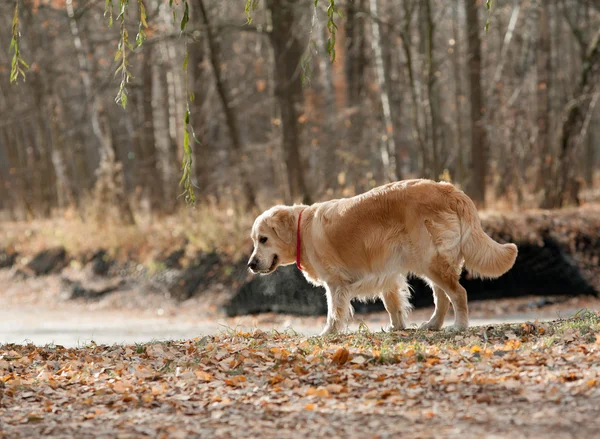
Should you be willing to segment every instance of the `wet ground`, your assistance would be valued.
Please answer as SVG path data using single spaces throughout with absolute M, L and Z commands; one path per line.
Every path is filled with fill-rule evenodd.
M 56 344 L 71 347 L 83 346 L 93 340 L 99 344 L 141 343 L 156 340 L 173 340 L 186 339 L 238 329 L 246 331 L 256 328 L 264 330 L 292 330 L 307 335 L 318 335 L 325 322 L 324 317 L 302 317 L 270 314 L 233 318 L 217 317 L 212 318 L 204 317 L 193 318 L 189 314 L 162 316 L 157 314 L 153 316 L 147 311 L 140 312 L 117 310 L 89 310 L 82 307 L 77 310 L 49 310 L 41 308 L 13 308 L 0 310 L 0 343 L 16 343 L 20 344 L 31 342 L 37 345 Z M 475 326 L 499 323 L 514 323 L 538 320 L 549 320 L 559 317 L 569 317 L 577 312 L 578 308 L 565 308 L 560 311 L 517 313 L 486 317 L 480 316 L 471 318 L 471 324 Z M 372 314 L 356 316 L 349 329 L 356 330 L 362 322 L 372 331 L 380 330 L 387 324 L 387 313 Z M 432 310 L 420 310 L 411 316 L 410 323 L 416 325 L 424 321 Z M 452 324 L 451 316 L 446 323 Z
M 97 301 L 70 300 L 65 297 L 59 276 L 46 276 L 17 281 L 7 270 L 0 270 L 0 343 L 31 343 L 42 345 L 53 343 L 69 347 L 81 346 L 93 340 L 99 344 L 141 343 L 156 340 L 173 340 L 186 339 L 238 329 L 249 330 L 256 328 L 281 331 L 292 330 L 307 335 L 317 335 L 325 325 L 325 317 L 305 317 L 269 314 L 228 318 L 219 309 L 227 293 L 223 291 L 208 293 L 181 303 L 167 298 L 159 292 L 150 292 L 146 289 L 141 288 L 113 293 Z M 555 297 L 551 298 L 527 297 L 489 301 L 474 301 L 470 302 L 471 326 L 499 323 L 512 323 L 569 317 L 585 307 L 600 311 L 600 299 L 584 296 L 571 298 Z M 362 322 L 372 331 L 378 331 L 387 325 L 387 313 L 356 315 L 349 329 L 356 330 Z M 433 309 L 419 309 L 412 312 L 409 319 L 410 324 L 417 325 L 427 320 Z M 446 321 L 447 326 L 453 322 L 451 312 Z

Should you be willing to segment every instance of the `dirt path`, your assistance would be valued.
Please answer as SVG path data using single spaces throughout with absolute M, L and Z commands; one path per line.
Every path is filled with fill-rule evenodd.
M 324 317 L 300 317 L 270 314 L 235 318 L 213 317 L 215 318 L 172 315 L 168 316 L 152 315 L 148 312 L 140 311 L 105 310 L 93 311 L 84 309 L 72 310 L 49 310 L 30 308 L 12 308 L 0 310 L 0 343 L 33 343 L 39 346 L 54 344 L 70 347 L 82 346 L 92 341 L 101 344 L 123 344 L 144 343 L 152 341 L 180 340 L 222 333 L 234 329 L 249 331 L 257 328 L 266 331 L 274 330 L 283 331 L 289 329 L 308 336 L 317 335 L 325 325 Z M 556 314 L 515 313 L 498 317 L 474 318 L 470 323 L 477 326 L 502 323 L 513 323 L 539 319 L 546 320 L 556 318 Z M 362 322 L 372 331 L 379 330 L 387 325 L 387 313 L 379 313 L 358 316 L 349 328 L 355 331 Z M 415 326 L 423 322 L 431 311 L 423 310 L 410 317 L 410 322 Z M 565 309 L 560 313 L 564 318 L 573 315 L 578 309 Z M 448 324 L 452 323 L 452 318 L 448 318 Z

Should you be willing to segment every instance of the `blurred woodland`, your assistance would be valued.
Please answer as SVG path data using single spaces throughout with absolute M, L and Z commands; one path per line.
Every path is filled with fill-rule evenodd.
M 130 1 L 123 16 L 115 0 L 114 23 L 110 28 L 104 0 L 20 0 L 19 5 L 20 55 L 30 66 L 25 80 L 9 86 L 12 54 L 8 52 L 15 1 L 0 2 L 0 182 L 0 219 L 17 220 L 51 216 L 65 211 L 105 217 L 111 209 L 123 222 L 134 223 L 137 213 L 170 214 L 184 204 L 179 184 L 186 137 L 191 136 L 192 158 L 190 173 L 198 203 L 253 209 L 277 202 L 309 202 L 355 194 L 392 180 L 419 177 L 450 180 L 464 188 L 481 206 L 502 200 L 511 208 L 556 207 L 579 203 L 579 189 L 592 186 L 600 159 L 600 3 L 596 0 L 498 0 L 489 11 L 482 0 L 337 0 L 334 8 L 341 13 L 328 14 L 329 1 L 295 0 L 261 0 L 248 24 L 242 0 L 191 0 L 170 4 L 165 0 Z M 127 58 L 117 52 L 126 30 L 132 47 L 125 45 Z M 118 87 L 126 71 L 131 74 L 125 92 Z M 124 92 L 128 101 L 126 110 L 114 100 Z M 188 9 L 189 21 L 181 31 L 184 8 Z M 137 48 L 135 35 L 146 40 Z M 335 61 L 330 43 L 335 36 Z M 189 129 L 185 122 L 189 107 Z

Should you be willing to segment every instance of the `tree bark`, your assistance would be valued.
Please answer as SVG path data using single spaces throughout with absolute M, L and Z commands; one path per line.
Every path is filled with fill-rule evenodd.
M 191 110 L 191 125 L 200 144 L 195 144 L 193 148 L 194 156 L 194 171 L 196 183 L 198 187 L 198 197 L 200 201 L 207 200 L 207 196 L 211 190 L 210 169 L 212 154 L 206 134 L 207 130 L 207 117 L 211 116 L 206 109 L 210 107 L 208 96 L 208 90 L 210 86 L 210 82 L 208 78 L 209 73 L 205 67 L 204 62 L 206 55 L 204 34 L 202 34 L 199 41 L 188 42 L 189 60 L 189 66 L 188 70 L 190 89 L 194 94 L 195 98 L 190 104 Z
M 225 116 L 226 122 L 231 140 L 232 149 L 235 154 L 235 160 L 243 187 L 245 198 L 246 209 L 251 210 L 257 206 L 256 197 L 251 180 L 246 170 L 248 158 L 245 152 L 239 129 L 237 117 L 231 105 L 231 101 L 228 90 L 221 73 L 220 58 L 221 51 L 217 40 L 211 28 L 210 21 L 203 0 L 196 0 L 201 13 L 206 33 L 209 51 L 209 56 L 215 79 L 215 83 Z
M 156 146 L 156 142 L 154 122 L 154 112 L 152 104 L 153 98 L 153 88 L 154 76 L 152 66 L 152 46 L 146 48 L 143 56 L 142 89 L 142 114 L 143 128 L 141 131 L 141 148 L 142 156 L 138 160 L 141 166 L 141 181 L 145 189 L 149 191 L 150 209 L 157 212 L 163 209 L 163 204 L 165 200 L 164 186 L 158 164 L 158 150 Z
M 485 109 L 481 81 L 481 42 L 479 34 L 478 0 L 465 0 L 465 6 L 468 49 L 469 55 L 469 74 L 471 109 L 471 154 L 472 178 L 469 192 L 474 202 L 481 206 L 485 205 L 487 162 L 487 135 L 484 120 Z
M 419 114 L 419 102 L 413 63 L 411 28 L 412 18 L 415 8 L 415 2 L 406 0 L 404 3 L 404 22 L 400 34 L 402 41 L 402 46 L 406 61 L 406 69 L 408 76 L 410 88 L 412 116 L 413 120 L 413 136 L 416 140 L 421 154 L 421 175 L 424 177 L 431 177 L 430 162 L 421 126 L 421 122 Z
M 303 203 L 311 205 L 311 195 L 305 180 L 304 165 L 300 151 L 301 131 L 299 120 L 303 103 L 303 93 L 300 68 L 299 68 L 304 49 L 299 36 L 295 31 L 296 15 L 310 5 L 303 0 L 267 0 L 266 4 L 272 18 L 272 30 L 270 34 L 270 40 L 273 48 L 275 61 L 274 63 L 275 95 L 281 111 L 282 142 L 287 170 L 290 192 L 293 199 L 301 198 Z
M 434 54 L 434 34 L 435 26 L 433 19 L 430 0 L 425 0 L 423 4 L 426 21 L 426 33 L 425 37 L 426 49 L 427 98 L 431 123 L 431 146 L 432 168 L 433 178 L 437 180 L 442 172 L 441 165 L 440 151 L 438 149 L 439 125 L 439 117 L 438 113 L 439 103 L 439 97 L 437 87 L 437 80 L 435 75 Z
M 576 153 L 582 141 L 589 124 L 590 113 L 597 100 L 596 93 L 600 93 L 597 86 L 600 82 L 600 30 L 598 30 L 588 46 L 583 61 L 583 67 L 579 82 L 576 88 L 573 99 L 569 104 L 566 110 L 566 117 L 563 122 L 559 144 L 560 149 L 555 178 L 555 190 L 547 194 L 544 203 L 544 207 L 560 207 L 570 204 L 577 204 L 576 193 L 571 189 L 579 186 L 576 181 L 576 168 L 575 163 Z
M 385 70 L 385 64 L 383 60 L 381 29 L 378 21 L 379 17 L 377 0 L 369 0 L 369 10 L 371 15 L 376 18 L 371 23 L 372 36 L 371 39 L 372 48 L 375 58 L 375 63 L 378 82 L 380 99 L 383 116 L 384 130 L 380 142 L 380 154 L 383 167 L 383 175 L 388 179 L 393 181 L 398 179 L 398 168 L 395 163 L 396 157 L 396 146 L 394 136 L 394 124 L 392 118 L 387 78 L 388 76 Z
M 550 131 L 550 117 L 551 105 L 549 92 L 550 86 L 550 74 L 552 71 L 551 46 L 549 16 L 548 6 L 545 0 L 537 0 L 539 11 L 539 17 L 536 59 L 537 85 L 536 93 L 537 129 L 536 143 L 535 148 L 540 160 L 540 165 L 538 179 L 536 186 L 539 190 L 543 188 L 546 193 L 551 191 L 552 180 L 551 176 L 553 163 Z
M 322 77 L 322 88 L 324 99 L 324 117 L 326 121 L 325 127 L 328 139 L 326 145 L 322 146 L 326 149 L 324 156 L 325 162 L 323 166 L 324 176 L 324 181 L 327 191 L 332 190 L 337 186 L 338 167 L 337 162 L 336 152 L 338 145 L 336 134 L 336 115 L 337 113 L 333 80 L 332 64 L 326 56 L 320 56 L 319 65 Z M 327 28 L 323 27 L 321 35 L 318 35 L 318 46 L 321 54 L 326 53 L 325 47 L 328 36 Z
M 345 23 L 346 43 L 345 72 L 347 85 L 348 107 L 354 107 L 358 105 L 364 88 L 364 71 L 368 64 L 365 53 L 366 46 L 365 23 L 364 18 L 359 15 L 359 10 L 365 10 L 365 0 L 356 0 L 347 2 Z
M 585 157 L 584 178 L 588 189 L 593 187 L 594 183 L 594 174 L 596 169 L 597 151 L 598 146 L 597 131 L 589 130 L 586 145 Z M 596 126 L 598 126 L 598 117 L 596 117 Z M 596 110 L 596 116 L 600 113 Z M 593 126 L 595 122 L 591 122 L 591 126 Z
M 462 113 L 462 102 L 464 102 L 464 94 L 462 85 L 461 64 L 460 54 L 461 42 L 459 20 L 459 5 L 453 6 L 453 15 L 452 26 L 454 42 L 452 58 L 454 80 L 455 82 L 455 103 L 456 125 L 456 141 L 455 145 L 457 156 L 457 164 L 455 181 L 463 185 L 465 181 L 464 147 L 464 133 Z

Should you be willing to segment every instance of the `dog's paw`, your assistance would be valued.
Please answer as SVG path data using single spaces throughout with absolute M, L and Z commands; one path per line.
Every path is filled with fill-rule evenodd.
M 442 328 L 443 324 L 443 323 L 438 322 L 430 320 L 420 325 L 420 329 L 424 329 L 434 331 L 438 331 Z
M 391 325 L 389 325 L 384 328 L 382 328 L 383 332 L 389 333 L 406 329 L 405 327 L 401 326 Z
M 463 332 L 468 329 L 468 324 L 454 323 L 453 325 L 448 328 L 448 331 L 456 333 Z
M 319 335 L 320 336 L 325 336 L 334 335 L 338 333 L 338 331 L 334 328 L 328 326 L 326 327 L 325 327 Z

